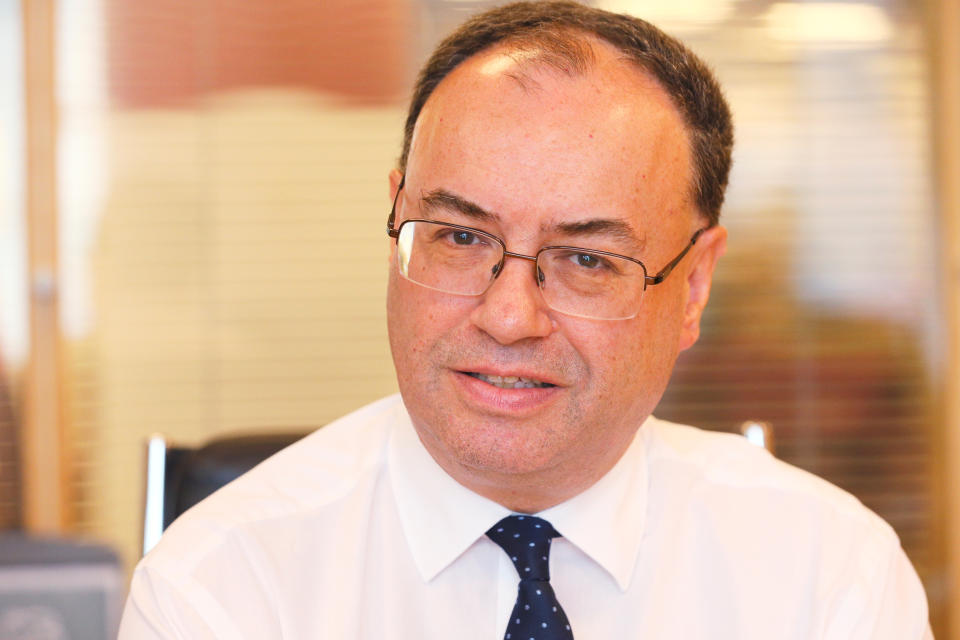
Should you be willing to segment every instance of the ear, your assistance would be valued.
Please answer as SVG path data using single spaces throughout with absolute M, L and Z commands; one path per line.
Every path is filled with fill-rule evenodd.
M 389 172 L 388 176 L 389 192 L 389 202 L 393 202 L 396 196 L 403 175 L 400 170 L 395 168 Z M 389 264 L 392 264 L 395 259 L 395 253 L 396 246 L 394 241 L 388 237 L 388 256 Z
M 714 269 L 719 258 L 726 252 L 727 229 L 717 225 L 704 232 L 698 240 L 692 252 L 693 259 L 687 275 L 687 297 L 679 339 L 679 350 L 685 350 L 694 344 L 699 336 L 701 317 L 709 297 Z
M 403 175 L 399 169 L 395 168 L 390 171 L 388 176 L 389 184 L 389 200 L 392 202 L 396 196 L 399 185 Z

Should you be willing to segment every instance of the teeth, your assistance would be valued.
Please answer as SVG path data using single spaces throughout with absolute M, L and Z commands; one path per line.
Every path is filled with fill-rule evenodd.
M 537 380 L 514 376 L 493 376 L 475 373 L 469 373 L 471 376 L 484 381 L 494 386 L 501 388 L 523 389 L 524 388 L 544 388 L 554 386 L 554 385 Z

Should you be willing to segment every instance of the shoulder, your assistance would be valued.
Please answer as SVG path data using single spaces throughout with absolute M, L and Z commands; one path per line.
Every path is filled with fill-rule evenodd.
M 811 637 L 846 637 L 921 638 L 926 624 L 926 603 L 921 585 L 892 528 L 851 494 L 814 475 L 779 460 L 739 435 L 709 432 L 652 418 L 643 427 L 649 478 L 647 533 L 653 555 L 665 554 L 677 559 L 670 570 L 688 578 L 688 584 L 709 584 L 713 597 L 731 597 L 730 608 L 744 602 L 767 601 L 789 613 L 794 605 L 802 608 Z M 718 596 L 711 588 L 719 582 L 737 586 L 724 596 Z M 745 596 L 739 602 L 733 594 Z
M 654 419 L 644 426 L 651 482 L 651 507 L 666 524 L 678 517 L 697 520 L 703 530 L 712 530 L 723 544 L 734 547 L 741 544 L 752 553 L 766 549 L 773 555 L 789 549 L 799 558 L 816 556 L 838 571 L 851 560 L 854 553 L 868 563 L 900 551 L 900 542 L 892 527 L 846 491 L 810 473 L 779 460 L 739 435 L 711 432 Z M 735 542 L 739 538 L 750 542 Z
M 197 562 L 247 531 L 253 531 L 267 523 L 291 521 L 327 510 L 336 510 L 338 504 L 365 491 L 369 493 L 384 464 L 387 443 L 392 426 L 407 416 L 398 395 L 393 395 L 368 405 L 321 428 L 269 458 L 250 471 L 213 494 L 177 519 L 164 534 L 159 544 L 146 558 L 146 563 L 182 566 Z
M 698 491 L 733 494 L 747 501 L 752 494 L 759 498 L 772 495 L 792 503 L 796 507 L 807 505 L 812 508 L 832 511 L 886 526 L 881 519 L 871 512 L 853 495 L 810 473 L 777 459 L 766 450 L 751 443 L 741 436 L 729 433 L 713 432 L 653 418 L 644 426 L 648 460 L 653 472 L 668 474 L 682 486 Z
M 179 637 L 277 637 L 284 611 L 306 609 L 291 603 L 309 601 L 313 594 L 333 594 L 341 591 L 344 572 L 336 567 L 361 565 L 370 512 L 385 505 L 390 495 L 384 481 L 388 443 L 396 425 L 409 418 L 398 396 L 392 396 L 367 406 L 316 431 L 268 459 L 186 512 L 169 527 L 156 547 L 139 563 L 133 575 L 121 637 L 141 637 L 143 628 L 164 629 Z M 173 631 L 188 628 L 186 635 Z

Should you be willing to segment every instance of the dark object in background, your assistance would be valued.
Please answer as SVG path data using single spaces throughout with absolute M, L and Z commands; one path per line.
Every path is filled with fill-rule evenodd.
M 270 456 L 305 436 L 307 431 L 292 433 L 260 434 L 218 437 L 197 448 L 171 446 L 162 435 L 152 436 L 148 444 L 147 481 L 144 520 L 143 554 L 147 552 L 155 545 L 163 531 L 181 514 L 221 487 L 235 479 Z

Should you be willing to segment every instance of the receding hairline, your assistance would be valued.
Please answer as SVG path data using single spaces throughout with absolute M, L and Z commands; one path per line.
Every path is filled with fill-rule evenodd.
M 515 68 L 505 72 L 506 76 L 515 79 L 522 85 L 535 82 L 535 75 L 547 73 L 560 77 L 577 78 L 601 72 L 608 62 L 617 63 L 622 69 L 634 72 L 654 83 L 661 89 L 682 122 L 684 117 L 672 96 L 654 73 L 639 60 L 628 55 L 614 44 L 591 32 L 569 27 L 559 27 L 552 32 L 534 34 L 524 33 L 510 36 L 490 45 L 460 62 L 444 79 L 468 63 L 487 56 L 506 56 L 514 62 Z M 604 49 L 609 56 L 604 55 Z M 437 87 L 443 84 L 442 80 Z
M 458 62 L 439 82 L 431 91 L 421 110 L 448 78 L 459 70 L 467 63 L 488 56 L 503 55 L 512 59 L 516 68 L 505 74 L 523 84 L 534 80 L 533 75 L 548 72 L 572 78 L 584 76 L 591 72 L 599 72 L 603 61 L 598 49 L 605 49 L 610 55 L 610 59 L 621 64 L 623 68 L 639 73 L 642 77 L 655 83 L 664 93 L 686 130 L 689 126 L 680 105 L 652 67 L 642 59 L 631 55 L 616 44 L 593 32 L 568 25 L 552 25 L 537 31 L 523 31 L 509 35 L 478 50 Z
M 565 26 L 554 31 L 562 31 L 564 40 L 577 43 L 577 49 L 563 49 L 560 54 L 554 46 L 559 41 L 551 38 L 547 47 L 539 46 L 545 39 L 522 37 L 529 34 L 514 35 L 491 44 L 461 61 L 437 84 L 420 111 L 411 140 L 408 156 L 400 169 L 405 172 L 415 146 L 416 133 L 423 121 L 422 115 L 428 111 L 439 95 L 443 95 L 442 87 L 450 79 L 464 72 L 465 68 L 488 59 L 504 56 L 510 59 L 512 67 L 501 72 L 501 76 L 513 80 L 526 92 L 543 90 L 537 78 L 543 74 L 562 80 L 567 79 L 573 80 L 604 72 L 608 65 L 615 65 L 639 82 L 652 85 L 660 95 L 653 99 L 663 102 L 682 133 L 686 153 L 687 187 L 682 195 L 683 206 L 692 206 L 694 215 L 709 220 L 709 216 L 704 213 L 697 204 L 696 187 L 696 163 L 693 150 L 692 131 L 673 95 L 655 73 L 636 58 L 628 55 L 615 44 L 591 32 Z M 651 92 L 642 90 L 637 92 L 627 92 L 633 100 L 651 99 Z M 574 52 L 575 59 L 570 60 L 565 56 Z

